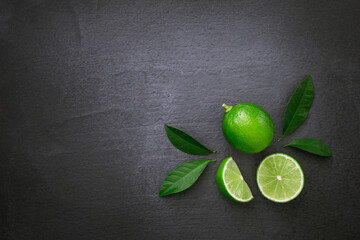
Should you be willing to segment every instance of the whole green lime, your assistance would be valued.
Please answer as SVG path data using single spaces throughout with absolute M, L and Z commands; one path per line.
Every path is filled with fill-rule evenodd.
M 245 153 L 257 153 L 269 146 L 274 136 L 274 128 L 273 123 L 268 113 L 259 106 L 252 103 L 241 103 L 234 106 L 221 105 L 225 108 L 225 113 L 223 119 L 222 127 L 224 135 L 228 142 L 235 148 Z

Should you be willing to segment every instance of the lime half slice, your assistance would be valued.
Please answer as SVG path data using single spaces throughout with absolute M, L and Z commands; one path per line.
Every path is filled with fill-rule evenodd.
M 217 172 L 216 179 L 219 188 L 222 193 L 227 197 L 234 201 L 239 202 L 248 202 L 253 199 L 252 194 L 247 184 L 244 180 L 238 167 L 232 157 L 227 157 L 229 158 L 224 159 L 220 165 Z
M 264 197 L 275 202 L 281 203 L 288 202 L 292 200 L 298 196 L 302 190 L 304 185 L 304 175 L 300 165 L 295 159 L 285 154 L 281 153 L 276 153 L 266 157 L 260 164 L 257 170 L 257 183 L 260 190 Z

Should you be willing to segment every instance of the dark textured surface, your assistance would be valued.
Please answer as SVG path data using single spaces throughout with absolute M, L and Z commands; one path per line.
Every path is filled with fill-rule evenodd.
M 359 181 L 360 43 L 360 1 L 130 1 L 24 1 L 2 0 L 0 4 L 0 111 L 1 125 L 0 209 L 1 239 L 353 239 L 359 234 Z M 271 146 L 261 153 L 253 155 L 242 154 L 228 145 L 221 132 L 222 104 L 232 105 L 244 101 L 253 102 L 263 107 L 274 120 L 275 138 Z M 210 148 L 219 150 L 212 157 L 220 161 L 210 164 L 194 186 L 185 192 L 164 198 L 158 198 L 158 189 L 168 173 L 181 162 L 197 158 L 178 151 L 167 140 L 163 126 L 164 122 L 183 129 Z M 287 204 L 275 204 L 262 197 L 256 185 L 255 176 L 257 166 L 263 157 L 273 152 L 284 152 L 293 156 L 301 163 L 306 176 L 304 190 L 298 198 Z M 308 73 L 313 76 L 316 95 L 309 117 L 300 128 L 280 142 L 275 141 L 281 136 L 283 114 L 287 101 L 297 85 Z M 250 204 L 233 203 L 223 197 L 218 190 L 215 181 L 215 174 L 221 160 L 230 155 L 236 160 L 255 197 Z M 294 149 L 280 147 L 294 138 L 311 137 L 324 141 L 333 151 L 333 158 L 322 158 Z

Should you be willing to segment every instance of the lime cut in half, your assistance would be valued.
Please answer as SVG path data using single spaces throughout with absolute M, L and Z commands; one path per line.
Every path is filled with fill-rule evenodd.
M 251 191 L 247 184 L 244 180 L 242 175 L 238 167 L 232 157 L 227 157 L 229 158 L 224 159 L 220 165 L 217 172 L 216 179 L 219 189 L 222 193 L 224 195 L 230 199 L 237 202 L 248 202 L 253 199 Z
M 264 197 L 275 202 L 282 203 L 288 202 L 294 199 L 299 195 L 303 188 L 304 184 L 304 175 L 300 165 L 294 158 L 285 154 L 281 153 L 276 153 L 266 157 L 260 164 L 257 170 L 257 183 L 260 190 Z

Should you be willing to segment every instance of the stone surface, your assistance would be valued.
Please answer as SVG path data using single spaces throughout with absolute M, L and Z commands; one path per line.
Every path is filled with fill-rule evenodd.
M 23 1 L 1 0 L 0 5 L 0 152 L 0 233 L 1 239 L 263 239 L 355 239 L 360 233 L 359 193 L 360 89 L 360 6 L 359 1 L 164 1 Z M 224 103 L 231 105 L 244 101 L 258 104 L 268 112 L 274 121 L 275 137 L 270 147 L 258 154 L 250 155 L 238 152 L 225 141 L 221 129 Z M 265 199 L 257 189 L 255 176 L 257 167 L 262 158 L 274 152 L 284 152 L 296 158 L 302 166 L 305 174 L 305 188 L 298 198 L 288 204 L 275 204 Z M 199 157 L 185 154 L 174 148 L 168 140 L 163 127 L 165 123 L 183 129 L 217 153 L 205 158 L 219 160 L 210 164 L 193 187 L 179 194 L 162 198 L 158 197 L 159 188 L 168 173 L 180 163 Z M 287 102 L 298 84 L 308 74 L 312 75 L 315 87 L 315 100 L 307 121 L 291 135 L 278 142 L 282 129 L 282 120 Z M 247 204 L 238 204 L 223 197 L 216 186 L 215 173 L 222 159 L 233 155 L 253 193 L 254 200 Z M 323 158 L 282 146 L 294 139 L 304 137 L 316 138 L 326 143 L 334 153 L 332 158 Z

